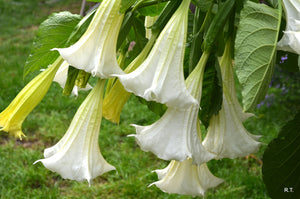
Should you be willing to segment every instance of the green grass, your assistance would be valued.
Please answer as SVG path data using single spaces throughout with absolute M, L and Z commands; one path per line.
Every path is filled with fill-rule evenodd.
M 0 190 L 1 198 L 97 198 L 122 198 L 126 199 L 181 198 L 187 199 L 192 197 L 164 193 L 154 186 L 146 187 L 157 179 L 156 174 L 150 171 L 166 167 L 168 162 L 160 160 L 152 154 L 141 151 L 132 137 L 126 136 L 135 133 L 133 128 L 128 125 L 134 123 L 141 125 L 150 124 L 159 118 L 151 112 L 134 97 L 132 96 L 122 112 L 121 121 L 119 125 L 112 124 L 104 119 L 102 123 L 99 141 L 102 153 L 108 162 L 116 167 L 117 171 L 112 171 L 95 179 L 93 184 L 90 188 L 87 182 L 77 182 L 63 179 L 57 174 L 49 171 L 40 163 L 33 165 L 35 161 L 43 157 L 43 150 L 54 144 L 63 136 L 77 109 L 87 94 L 83 91 L 78 98 L 63 96 L 61 88 L 55 83 L 39 106 L 29 115 L 23 125 L 23 129 L 27 137 L 20 141 L 8 136 L 2 131 L 0 135 Z M 29 77 L 23 80 L 23 66 L 30 51 L 31 44 L 39 23 L 46 19 L 51 12 L 67 9 L 79 13 L 80 1 L 70 0 L 52 4 L 44 4 L 37 0 L 27 1 L 0 0 L 0 106 L 0 112 L 5 108 L 28 81 Z M 277 104 L 271 110 L 263 107 L 256 111 L 257 117 L 250 118 L 245 124 L 250 133 L 262 135 L 262 146 L 259 152 L 252 157 L 245 158 L 214 160 L 208 163 L 210 169 L 217 176 L 226 180 L 225 182 L 215 189 L 208 190 L 205 198 L 238 199 L 247 198 L 259 199 L 268 198 L 261 174 L 261 159 L 267 145 L 277 134 L 280 128 L 291 115 Z

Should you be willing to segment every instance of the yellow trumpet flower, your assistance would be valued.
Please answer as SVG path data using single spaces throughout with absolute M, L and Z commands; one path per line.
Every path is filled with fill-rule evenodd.
M 22 124 L 25 119 L 28 115 L 40 102 L 43 98 L 47 92 L 54 78 L 56 73 L 63 61 L 63 60 L 60 56 L 53 64 L 44 71 L 37 76 L 26 85 L 18 94 L 15 98 L 5 110 L 0 113 L 0 127 L 2 127 L 0 131 L 4 131 L 9 133 L 14 136 L 22 139 L 22 136 L 25 136 L 22 130 Z

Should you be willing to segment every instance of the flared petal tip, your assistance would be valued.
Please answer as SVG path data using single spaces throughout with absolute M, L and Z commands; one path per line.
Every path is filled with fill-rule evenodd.
M 1 128 L 0 127 L 0 132 L 3 131 L 8 133 L 14 137 L 19 139 L 22 140 L 24 136 L 25 138 L 26 136 L 22 131 L 21 129 L 13 130 L 8 129 L 5 127 Z

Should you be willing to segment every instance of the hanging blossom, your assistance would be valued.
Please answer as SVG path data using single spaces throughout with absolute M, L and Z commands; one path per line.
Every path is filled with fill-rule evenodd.
M 187 23 L 190 0 L 183 0 L 181 4 L 160 34 L 154 46 L 145 61 L 134 71 L 128 74 L 116 75 L 127 91 L 131 92 L 149 101 L 155 101 L 175 107 L 184 108 L 196 103 L 196 100 L 190 95 L 185 86 L 183 72 L 183 62 L 187 29 Z
M 253 114 L 244 112 L 237 98 L 236 90 L 235 85 L 235 81 L 233 67 L 233 63 L 231 57 L 231 46 L 232 42 L 230 38 L 226 43 L 223 58 L 219 59 L 220 63 L 220 67 L 221 71 L 223 84 L 226 88 L 231 98 L 231 103 L 234 107 L 235 111 L 238 115 L 242 122 L 255 115 Z
M 298 0 L 283 0 L 284 9 L 286 16 L 286 29 L 282 38 L 278 43 L 277 45 L 277 49 L 279 50 L 288 51 L 293 53 L 300 54 L 300 1 Z
M 123 72 L 120 68 L 117 62 L 116 57 L 116 51 L 117 39 L 119 32 L 121 24 L 123 20 L 124 15 L 119 13 L 119 11 L 121 4 L 121 0 L 103 0 L 95 14 L 88 28 L 81 38 L 73 45 L 67 48 L 55 48 L 52 50 L 58 50 L 61 56 L 71 65 L 76 68 L 81 69 L 93 75 L 102 78 L 110 78 L 112 74 L 122 74 Z
M 18 94 L 8 107 L 0 113 L 0 127 L 2 127 L 0 131 L 4 131 L 9 133 L 14 136 L 22 140 L 22 136 L 25 136 L 22 130 L 22 124 L 30 112 L 39 104 L 46 94 L 50 87 L 54 77 L 56 73 L 63 61 L 63 60 L 60 56 L 56 61 L 27 84 Z
M 69 64 L 68 64 L 65 60 L 59 68 L 53 80 L 54 81 L 60 84 L 61 87 L 64 88 L 67 80 Z M 72 93 L 76 96 L 78 96 L 78 91 L 83 90 L 88 90 L 92 89 L 91 85 L 89 84 L 87 84 L 86 88 L 79 88 L 79 87 L 75 85 L 73 88 Z
M 105 80 L 99 79 L 96 85 L 81 105 L 77 111 L 67 131 L 60 141 L 55 145 L 49 148 L 45 149 L 44 154 L 45 159 L 38 160 L 34 163 L 42 162 L 45 167 L 52 171 L 59 173 L 63 178 L 80 181 L 87 180 L 91 184 L 93 179 L 104 173 L 116 169 L 113 166 L 106 162 L 106 161 L 101 154 L 98 142 L 98 138 L 101 124 L 102 114 L 102 101 Z
M 103 117 L 104 117 L 108 120 L 115 123 L 119 123 L 120 119 L 120 115 L 122 110 L 124 106 L 128 100 L 131 94 L 125 90 L 118 78 L 111 87 L 106 86 L 106 91 L 103 103 Z M 125 72 L 128 73 L 133 71 L 144 61 L 152 47 L 157 37 L 157 34 L 152 34 L 151 38 L 150 38 L 140 54 L 126 67 Z M 111 81 L 114 79 L 110 79 L 108 83 Z
M 232 67 L 230 40 L 226 45 L 225 51 L 220 63 L 223 81 L 223 101 L 221 109 L 217 115 L 213 115 L 210 120 L 210 123 L 208 128 L 208 132 L 203 142 L 204 147 L 210 152 L 216 154 L 216 159 L 226 158 L 231 158 L 242 157 L 258 151 L 260 144 L 257 140 L 259 139 L 259 136 L 253 135 L 248 132 L 244 127 L 242 122 L 253 114 L 244 113 L 235 95 L 234 78 Z
M 169 165 L 164 169 L 154 171 L 158 174 L 159 181 L 155 182 L 149 185 L 155 185 L 164 192 L 172 194 L 173 193 L 185 195 L 200 196 L 204 196 L 207 189 L 215 187 L 224 181 L 222 179 L 218 178 L 212 174 L 206 164 L 197 165 L 193 164 L 193 160 L 189 158 L 182 162 L 175 161 L 175 160 L 171 161 Z
M 208 152 L 202 145 L 199 135 L 199 131 L 197 126 L 199 106 L 197 105 L 192 105 L 191 107 L 184 109 L 180 109 L 172 107 L 169 107 L 162 117 L 152 125 L 144 126 L 133 125 L 136 129 L 136 135 L 133 135 L 143 151 L 150 151 L 162 159 L 167 160 L 172 160 L 183 161 L 188 158 L 192 158 L 195 163 L 199 165 L 215 157 L 213 154 Z M 200 104 L 202 89 L 202 84 L 204 68 L 208 58 L 209 54 L 204 53 L 196 67 L 186 80 L 186 85 L 190 92 L 197 100 L 198 104 Z

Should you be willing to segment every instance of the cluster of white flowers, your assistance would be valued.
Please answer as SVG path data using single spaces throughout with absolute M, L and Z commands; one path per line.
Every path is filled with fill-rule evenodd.
M 231 42 L 227 42 L 223 56 L 219 59 L 223 81 L 223 100 L 222 107 L 218 114 L 212 116 L 206 136 L 202 142 L 199 115 L 204 69 L 209 56 L 209 52 L 204 52 L 199 62 L 191 74 L 184 81 L 183 68 L 183 63 L 187 33 L 188 15 L 190 0 L 184 0 L 159 35 L 152 49 L 147 46 L 149 52 L 142 52 L 125 73 L 119 66 L 116 57 L 116 46 L 118 34 L 124 16 L 119 11 L 121 4 L 121 0 L 103 0 L 88 28 L 80 40 L 70 47 L 56 50 L 60 53 L 60 57 L 50 66 L 26 86 L 9 106 L 0 115 L 0 129 L 20 138 L 24 135 L 21 129 L 23 121 L 31 111 L 43 98 L 53 80 L 59 82 L 64 87 L 67 75 L 67 70 L 69 65 L 87 72 L 100 78 L 96 85 L 79 108 L 67 132 L 57 144 L 45 150 L 43 159 L 35 162 L 41 162 L 49 169 L 58 173 L 64 178 L 81 181 L 86 179 L 90 184 L 95 177 L 116 168 L 105 161 L 100 152 L 98 141 L 102 115 L 108 114 L 111 120 L 118 123 L 121 110 L 131 93 L 151 101 L 155 101 L 166 105 L 168 109 L 159 120 L 148 126 L 133 125 L 136 129 L 135 139 L 143 151 L 150 151 L 160 158 L 172 162 L 164 169 L 156 171 L 159 181 L 152 183 L 165 192 L 202 196 L 207 189 L 219 185 L 223 180 L 216 177 L 210 172 L 206 164 L 210 159 L 233 158 L 245 156 L 257 151 L 260 145 L 258 141 L 259 137 L 251 134 L 245 129 L 242 122 L 253 114 L 244 113 L 236 97 L 233 68 L 231 56 Z M 284 0 L 286 10 L 296 10 L 287 14 L 287 30 L 283 38 L 279 43 L 280 48 L 299 53 L 299 16 L 298 5 L 299 1 Z M 117 76 L 118 80 L 110 90 L 108 97 L 103 100 L 103 92 L 106 79 Z M 113 109 L 112 113 L 107 113 L 109 108 Z M 74 93 L 77 94 L 77 88 L 73 88 Z M 294 46 L 296 38 L 298 44 Z M 146 34 L 151 36 L 151 31 Z M 87 89 L 92 89 L 88 84 Z

